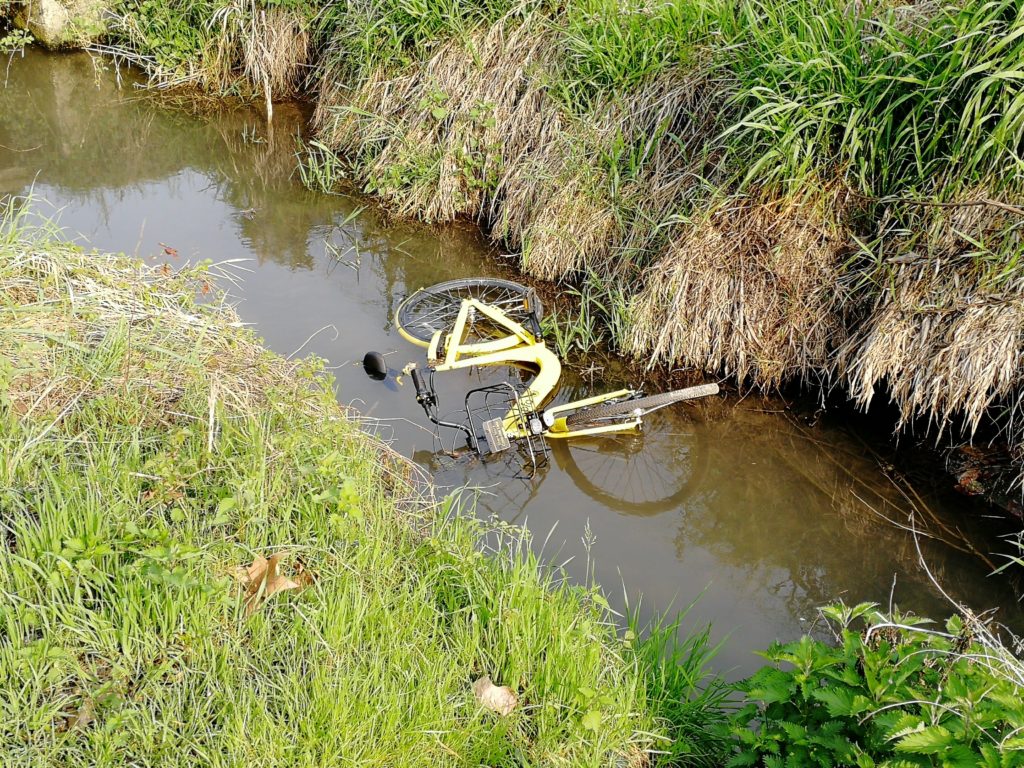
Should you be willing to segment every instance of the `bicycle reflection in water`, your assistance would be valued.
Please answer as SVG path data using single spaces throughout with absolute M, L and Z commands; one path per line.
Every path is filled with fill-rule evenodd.
M 568 477 L 583 494 L 608 509 L 634 516 L 654 516 L 682 508 L 692 498 L 703 490 L 709 469 L 708 434 L 699 411 L 693 410 L 684 415 L 660 413 L 650 416 L 643 433 L 586 440 L 552 441 L 549 447 L 550 462 L 544 462 L 533 471 L 524 471 L 525 457 L 504 453 L 482 456 L 467 446 L 452 451 L 435 445 L 435 450 L 419 449 L 412 457 L 416 463 L 428 469 L 440 486 L 451 488 L 470 486 L 480 490 L 487 496 L 483 506 L 497 510 L 519 510 L 509 521 L 514 523 L 537 495 L 553 468 Z

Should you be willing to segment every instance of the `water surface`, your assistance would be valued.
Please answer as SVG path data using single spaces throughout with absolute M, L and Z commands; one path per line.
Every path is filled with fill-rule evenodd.
M 658 414 L 644 437 L 556 445 L 547 466 L 528 479 L 513 479 L 502 462 L 456 461 L 436 456 L 437 445 L 407 385 L 371 383 L 356 363 L 368 349 L 378 349 L 396 369 L 421 355 L 395 332 L 391 319 L 397 303 L 412 289 L 446 279 L 474 275 L 504 275 L 503 261 L 470 224 L 433 228 L 391 221 L 365 197 L 312 194 L 298 182 L 294 155 L 305 118 L 298 106 L 278 105 L 272 132 L 258 111 L 241 108 L 182 109 L 140 92 L 132 75 L 84 54 L 57 55 L 31 51 L 10 61 L 0 93 L 0 195 L 34 193 L 39 210 L 56 212 L 69 235 L 99 249 L 121 251 L 152 261 L 236 260 L 238 311 L 279 354 L 316 353 L 331 361 L 340 399 L 381 420 L 375 429 L 430 471 L 443 486 L 481 486 L 478 512 L 529 526 L 553 563 L 568 560 L 571 575 L 584 579 L 589 568 L 621 608 L 624 594 L 650 611 L 675 609 L 699 598 L 686 626 L 712 621 L 716 636 L 730 635 L 716 666 L 735 675 L 758 665 L 751 651 L 800 632 L 813 620 L 816 606 L 834 599 L 890 603 L 935 616 L 950 610 L 921 568 L 913 538 L 882 520 L 909 508 L 909 501 L 890 481 L 877 460 L 890 447 L 852 432 L 846 415 L 811 420 L 778 402 L 733 398 L 682 406 Z M 923 540 L 922 552 L 949 592 L 980 610 L 1002 605 L 1004 618 L 1019 623 L 1015 601 L 978 558 L 939 542 Z M 944 490 L 946 481 L 925 478 L 907 492 L 948 526 L 960 526 L 982 553 L 993 550 L 993 541 L 972 534 L 964 516 L 955 514 L 966 501 Z M 637 372 L 604 362 L 586 376 L 567 376 L 563 398 L 639 380 Z M 479 376 L 461 372 L 448 376 L 440 395 L 454 409 Z

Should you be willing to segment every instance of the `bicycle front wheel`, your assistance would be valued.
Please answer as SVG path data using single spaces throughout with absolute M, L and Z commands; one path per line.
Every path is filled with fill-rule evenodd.
M 610 420 L 641 417 L 659 409 L 675 403 L 713 395 L 719 392 L 718 384 L 711 383 L 653 395 L 604 403 L 580 409 L 566 418 L 566 426 L 570 428 L 596 424 Z
M 532 289 L 509 280 L 484 278 L 469 278 L 448 281 L 417 290 L 400 304 L 396 313 L 396 324 L 401 334 L 412 343 L 422 346 L 428 346 L 436 331 L 448 331 L 454 326 L 464 299 L 472 298 L 482 303 L 495 307 L 517 323 L 525 324 L 528 330 L 533 319 L 539 322 L 543 314 L 543 306 Z M 489 333 L 486 328 L 478 328 L 474 325 L 477 335 L 484 338 L 507 335 L 507 331 L 495 329 Z

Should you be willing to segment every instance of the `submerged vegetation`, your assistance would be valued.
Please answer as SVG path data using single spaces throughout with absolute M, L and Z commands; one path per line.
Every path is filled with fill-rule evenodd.
M 162 84 L 186 83 L 267 100 L 302 92 L 314 98 L 316 144 L 307 178 L 320 189 L 346 179 L 377 195 L 398 212 L 435 222 L 471 216 L 520 257 L 526 273 L 576 286 L 590 327 L 581 339 L 603 339 L 638 358 L 731 373 L 744 382 L 770 386 L 793 379 L 839 386 L 864 407 L 881 391 L 897 404 L 903 423 L 922 418 L 940 429 L 1001 430 L 1013 446 L 1024 440 L 1021 340 L 1024 330 L 1020 228 L 1024 218 L 1024 101 L 1024 10 L 1013 0 L 897 4 L 892 2 L 671 0 L 656 3 L 633 0 L 488 0 L 337 2 L 322 0 L 113 0 L 109 47 L 141 64 Z
M 208 266 L 177 271 L 76 248 L 8 217 L 0 229 L 0 704 L 0 752 L 4 765 L 320 765 L 342 761 L 354 765 L 645 765 L 662 754 L 695 765 L 716 765 L 725 749 L 721 683 L 704 684 L 708 637 L 700 634 L 672 650 L 677 627 L 622 638 L 598 589 L 571 586 L 559 570 L 539 564 L 521 530 L 480 524 L 431 499 L 409 464 L 373 439 L 339 405 L 318 361 L 287 361 L 264 350 L 213 289 Z M 497 714 L 479 703 L 474 682 L 486 677 L 518 698 L 509 714 Z

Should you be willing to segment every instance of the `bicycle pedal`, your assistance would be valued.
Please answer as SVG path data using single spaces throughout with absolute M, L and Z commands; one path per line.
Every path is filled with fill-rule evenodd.
M 499 453 L 508 449 L 511 445 L 508 437 L 505 433 L 503 419 L 499 417 L 482 422 L 482 426 L 487 444 L 488 452 L 492 454 Z

